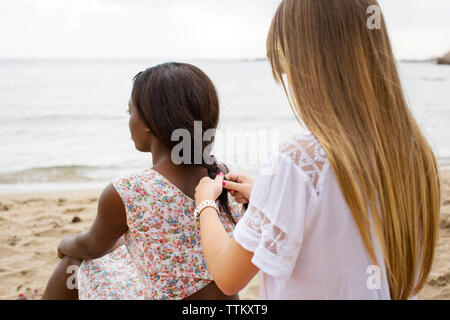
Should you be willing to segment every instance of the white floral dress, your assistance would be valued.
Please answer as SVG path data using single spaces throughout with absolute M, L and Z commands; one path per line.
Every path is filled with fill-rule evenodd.
M 125 206 L 129 230 L 125 234 L 125 245 L 99 259 L 85 260 L 80 267 L 77 278 L 80 299 L 155 299 L 162 300 L 183 299 L 197 292 L 213 280 L 207 269 L 200 242 L 200 229 L 194 217 L 195 201 L 183 193 L 162 175 L 152 169 L 147 169 L 140 172 L 113 180 L 113 185 L 121 197 Z M 235 222 L 239 220 L 242 207 L 230 196 L 230 205 Z M 234 225 L 225 213 L 218 215 L 227 231 L 231 233 Z

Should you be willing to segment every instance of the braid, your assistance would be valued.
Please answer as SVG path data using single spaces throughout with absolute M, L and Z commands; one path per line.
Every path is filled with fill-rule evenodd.
M 216 159 L 215 156 L 211 155 L 209 156 L 215 161 L 211 164 L 207 164 L 203 160 L 201 165 L 208 170 L 208 174 L 211 179 L 215 179 L 215 178 L 220 171 L 220 169 Z
M 202 166 L 208 170 L 208 174 L 211 179 L 215 179 L 218 173 L 222 171 L 225 176 L 229 171 L 228 167 L 225 164 L 217 162 L 215 156 L 211 155 L 210 156 L 213 160 L 213 164 L 206 164 L 202 159 Z M 224 188 L 218 199 L 219 201 L 219 209 L 227 214 L 228 218 L 229 218 L 235 226 L 236 222 L 232 215 L 228 199 L 228 191 Z

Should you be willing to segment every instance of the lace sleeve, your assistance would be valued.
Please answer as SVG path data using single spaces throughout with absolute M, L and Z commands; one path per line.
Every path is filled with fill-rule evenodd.
M 297 254 L 301 245 L 300 239 L 296 239 L 290 236 L 281 229 L 273 224 L 263 213 L 253 206 L 250 205 L 244 216 L 236 227 L 234 234 L 235 240 L 243 246 L 247 250 L 254 252 L 252 262 L 260 269 L 266 273 L 278 277 L 290 274 L 295 265 Z

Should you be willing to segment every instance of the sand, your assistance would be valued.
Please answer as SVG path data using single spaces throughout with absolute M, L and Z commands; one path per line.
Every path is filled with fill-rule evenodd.
M 0 299 L 15 299 L 19 293 L 31 294 L 32 290 L 37 289 L 42 292 L 51 273 L 58 262 L 56 255 L 56 248 L 60 240 L 65 236 L 74 234 L 87 230 L 95 217 L 98 198 L 102 190 L 84 190 L 34 194 L 0 195 Z M 426 285 L 419 295 L 419 299 L 450 299 L 450 170 L 446 170 L 442 172 L 443 178 L 443 206 L 441 216 L 440 236 L 432 271 Z M 256 276 L 241 293 L 241 299 L 258 299 L 259 294 L 258 281 Z

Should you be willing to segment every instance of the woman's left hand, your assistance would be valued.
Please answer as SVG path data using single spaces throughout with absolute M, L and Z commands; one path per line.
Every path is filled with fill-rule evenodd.
M 211 200 L 215 201 L 219 197 L 222 192 L 223 188 L 223 173 L 219 171 L 219 173 L 214 180 L 208 177 L 205 177 L 201 179 L 195 190 L 195 201 L 197 205 L 206 200 Z
M 72 245 L 74 237 L 75 236 L 69 236 L 64 238 L 60 241 L 60 242 L 57 249 L 57 254 L 60 259 L 64 258 L 64 257 L 66 254 L 67 248 Z

